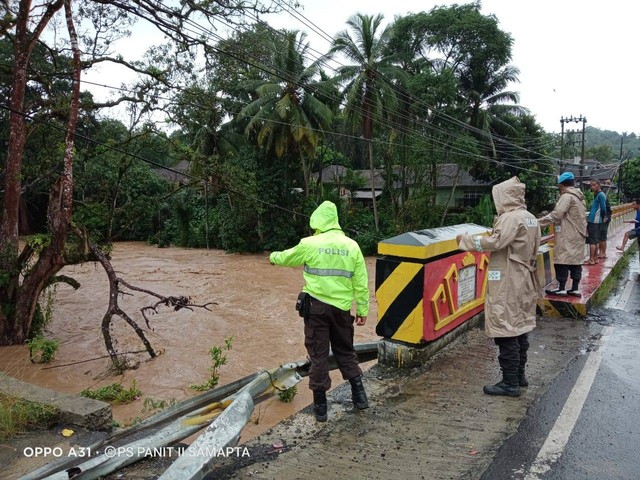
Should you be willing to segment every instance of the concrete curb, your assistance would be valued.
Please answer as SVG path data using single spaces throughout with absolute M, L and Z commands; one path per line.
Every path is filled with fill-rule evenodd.
M 381 339 L 378 343 L 378 361 L 381 365 L 398 368 L 413 368 L 421 366 L 430 358 L 447 345 L 469 330 L 482 324 L 484 320 L 484 311 L 474 316 L 445 335 L 427 344 L 418 346 L 414 345 L 408 345 L 395 341 L 387 339 Z
M 0 392 L 9 396 L 57 408 L 60 412 L 59 422 L 76 425 L 91 430 L 98 430 L 102 431 L 111 430 L 112 426 L 112 409 L 110 404 L 100 401 L 83 397 L 61 393 L 21 381 L 9 376 L 5 372 L 0 372 Z

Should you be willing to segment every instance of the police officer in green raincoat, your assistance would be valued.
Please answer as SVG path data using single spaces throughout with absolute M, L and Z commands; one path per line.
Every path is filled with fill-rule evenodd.
M 360 410 L 368 408 L 368 401 L 361 377 L 362 373 L 353 344 L 354 325 L 365 325 L 369 309 L 370 292 L 368 286 L 368 277 L 363 255 L 358 244 L 344 234 L 339 224 L 336 204 L 326 200 L 310 216 L 310 226 L 316 233 L 312 236 L 303 238 L 296 246 L 284 251 L 272 252 L 269 257 L 270 264 L 288 266 L 303 266 L 303 277 L 305 281 L 300 307 L 304 313 L 304 324 L 305 344 L 311 363 L 309 378 L 309 387 L 314 393 L 314 411 L 317 421 L 327 421 L 327 407 L 326 392 L 331 386 L 328 363 L 330 346 L 344 379 L 350 381 L 354 405 Z M 356 303 L 356 315 L 355 320 L 350 312 L 354 298 Z

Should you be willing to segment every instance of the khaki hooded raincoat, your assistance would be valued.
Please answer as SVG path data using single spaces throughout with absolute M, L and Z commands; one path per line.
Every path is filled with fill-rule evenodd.
M 547 215 L 539 219 L 540 226 L 544 227 L 550 224 L 555 224 L 554 263 L 568 265 L 579 265 L 583 263 L 586 256 L 585 243 L 587 235 L 586 209 L 584 203 L 584 196 L 581 191 L 573 187 L 567 187 L 560 196 L 553 211 Z
M 491 236 L 473 235 L 462 235 L 458 248 L 468 251 L 492 251 L 488 268 L 488 283 L 485 301 L 485 332 L 490 337 L 515 337 L 533 330 L 536 325 L 536 303 L 538 295 L 538 287 L 536 277 L 536 259 L 541 236 L 537 218 L 527 211 L 525 201 L 525 186 L 516 176 L 493 187 L 492 194 L 498 215 Z

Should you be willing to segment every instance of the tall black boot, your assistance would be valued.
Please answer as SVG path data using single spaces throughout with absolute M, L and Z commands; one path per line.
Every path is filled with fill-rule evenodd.
M 520 387 L 518 383 L 518 377 L 517 373 L 503 373 L 503 380 L 494 385 L 485 385 L 483 389 L 484 393 L 489 395 L 493 395 L 517 397 L 521 395 Z
M 528 387 L 529 383 L 527 377 L 526 377 L 524 369 L 522 369 L 518 374 L 518 385 L 521 387 Z
M 518 381 L 518 375 L 520 366 L 524 367 L 526 363 L 526 350 L 524 358 L 521 356 L 520 351 L 522 347 L 521 342 L 525 344 L 527 340 L 526 334 L 520 337 L 512 337 L 496 338 L 495 341 L 499 348 L 499 354 L 498 359 L 502 373 L 503 380 L 494 385 L 485 385 L 483 389 L 484 393 L 490 395 L 510 396 L 514 397 L 521 396 L 520 387 Z
M 326 422 L 328 417 L 327 410 L 327 402 L 326 395 L 325 391 L 316 390 L 313 391 L 314 403 L 314 409 L 315 417 L 318 422 Z
M 363 385 L 361 376 L 357 376 L 349 380 L 352 388 L 352 397 L 354 405 L 360 410 L 365 409 L 369 407 L 368 402 L 367 396 Z
M 528 352 L 529 346 L 528 335 L 526 333 L 518 337 L 520 347 L 519 354 L 520 354 L 518 372 L 518 385 L 521 387 L 529 387 L 529 382 L 525 375 L 525 369 L 528 357 Z M 574 279 L 574 284 L 576 282 Z

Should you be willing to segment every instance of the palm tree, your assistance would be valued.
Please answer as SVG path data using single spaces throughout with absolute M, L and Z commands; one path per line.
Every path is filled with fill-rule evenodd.
M 504 119 L 517 117 L 528 113 L 527 109 L 518 105 L 519 101 L 519 93 L 505 90 L 509 84 L 518 82 L 519 71 L 515 66 L 507 65 L 494 71 L 486 67 L 482 68 L 465 68 L 460 76 L 462 94 L 468 103 L 468 121 L 470 126 L 474 128 L 479 135 L 488 138 L 490 148 L 495 159 L 497 155 L 493 135 L 496 126 L 499 125 L 504 130 L 513 130 L 512 126 Z
M 332 110 L 314 95 L 317 87 L 316 78 L 319 70 L 317 62 L 305 67 L 305 55 L 309 48 L 305 34 L 297 31 L 285 31 L 273 39 L 273 67 L 267 79 L 254 82 L 252 89 L 258 97 L 242 109 L 238 119 L 250 118 L 244 130 L 247 136 L 255 135 L 257 144 L 281 158 L 286 155 L 299 156 L 303 175 L 305 196 L 309 196 L 309 172 L 306 159 L 313 159 L 323 132 L 331 127 Z
M 384 17 L 380 14 L 374 17 L 362 14 L 356 14 L 348 19 L 347 24 L 350 28 L 353 36 L 346 30 L 337 34 L 333 41 L 329 55 L 340 53 L 354 64 L 341 66 L 336 79 L 344 84 L 343 95 L 346 101 L 345 108 L 348 123 L 354 131 L 360 129 L 364 140 L 368 143 L 369 165 L 371 172 L 371 187 L 375 227 L 377 231 L 379 227 L 374 181 L 373 139 L 374 120 L 382 117 L 396 109 L 397 100 L 393 82 L 404 78 L 400 69 L 391 63 L 391 57 L 385 55 L 385 48 L 389 40 L 391 29 L 388 27 L 381 31 L 381 23 Z

